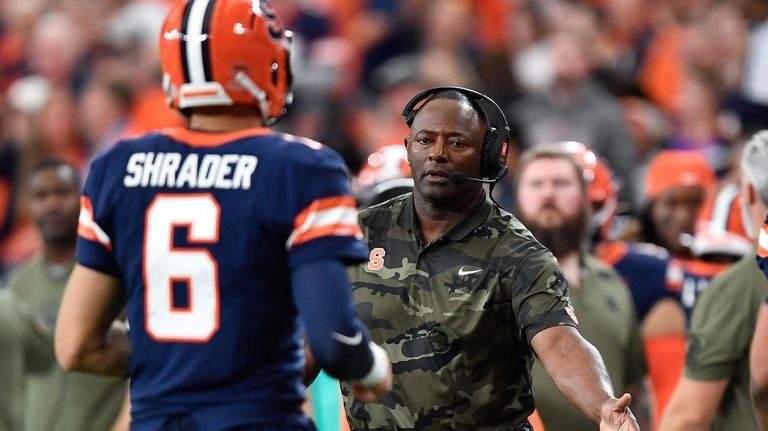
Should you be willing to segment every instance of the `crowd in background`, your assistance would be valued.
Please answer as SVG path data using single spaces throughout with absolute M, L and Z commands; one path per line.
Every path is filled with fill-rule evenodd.
M 520 153 L 538 145 L 570 140 L 586 143 L 608 164 L 618 195 L 615 224 L 610 227 L 610 239 L 638 240 L 644 223 L 653 223 L 648 204 L 659 191 L 650 187 L 646 175 L 650 162 L 664 149 L 698 152 L 715 176 L 701 185 L 730 184 L 737 178 L 739 150 L 745 139 L 768 124 L 768 0 L 283 0 L 273 2 L 286 26 L 296 33 L 292 59 L 295 101 L 278 129 L 317 140 L 339 151 L 355 175 L 370 154 L 386 146 L 401 143 L 408 130 L 401 114 L 404 104 L 423 87 L 456 85 L 477 89 L 492 97 L 506 113 L 512 130 L 512 147 L 508 163 L 513 173 Z M 41 241 L 25 209 L 23 182 L 30 166 L 53 157 L 70 163 L 86 174 L 88 161 L 120 139 L 159 128 L 183 125 L 185 118 L 164 106 L 157 46 L 158 32 L 171 0 L 29 0 L 3 2 L 0 8 L 0 274 L 4 277 L 40 249 Z M 494 190 L 500 203 L 511 211 L 516 199 L 515 175 L 508 175 Z M 673 163 L 654 168 L 659 177 L 683 165 Z
M 540 144 L 572 139 L 588 144 L 607 160 L 620 182 L 621 213 L 641 210 L 643 170 L 654 153 L 663 148 L 691 149 L 702 153 L 721 178 L 728 175 L 739 140 L 766 125 L 768 97 L 768 58 L 757 54 L 768 49 L 768 2 L 756 0 L 528 0 L 286 0 L 274 3 L 287 27 L 294 31 L 295 102 L 280 128 L 298 135 L 309 136 L 340 151 L 354 174 L 368 155 L 383 146 L 401 142 L 407 128 L 400 115 L 404 103 L 420 89 L 436 85 L 459 85 L 477 89 L 493 97 L 506 112 L 512 126 L 515 148 L 508 164 L 514 169 L 516 152 Z M 0 186 L 0 214 L 1 261 L 4 272 L 22 261 L 40 245 L 26 219 L 17 185 L 30 165 L 43 158 L 59 157 L 85 170 L 89 160 L 118 139 L 156 128 L 183 124 L 183 118 L 163 107 L 157 52 L 157 33 L 170 1 L 166 0 L 32 0 L 23 2 L 4 2 L 0 11 L 0 67 L 1 115 Z M 500 186 L 503 204 L 512 205 L 514 190 L 511 178 Z

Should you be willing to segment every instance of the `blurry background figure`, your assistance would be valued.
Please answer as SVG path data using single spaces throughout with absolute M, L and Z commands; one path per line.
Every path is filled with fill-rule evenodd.
M 50 333 L 44 329 L 45 325 L 36 318 L 23 301 L 19 299 L 11 289 L 0 289 L 0 345 L 4 346 L 0 357 L 0 385 L 3 389 L 0 393 L 0 430 L 7 431 L 24 430 L 24 421 L 26 402 L 25 394 L 28 375 L 35 373 L 43 373 L 47 371 L 55 360 L 50 344 Z
M 646 174 L 641 238 L 646 242 L 659 246 L 668 251 L 671 259 L 666 270 L 666 281 L 668 288 L 682 293 L 684 285 L 696 286 L 709 280 L 714 274 L 707 265 L 688 265 L 696 261 L 689 249 L 697 213 L 709 189 L 715 185 L 715 175 L 704 157 L 699 153 L 691 151 L 665 150 L 660 152 L 651 161 Z M 682 371 L 685 353 L 686 315 L 679 296 L 657 302 L 648 312 L 643 323 L 643 333 L 650 372 L 657 400 L 658 414 L 662 414 Z
M 671 128 L 670 121 L 654 104 L 647 100 L 639 97 L 624 97 L 622 101 L 628 131 L 634 140 L 637 153 L 637 161 L 632 171 L 631 192 L 632 206 L 636 211 L 643 207 L 644 200 L 644 189 L 646 172 L 649 164 L 658 152 L 663 150 L 667 142 Z
M 515 124 L 522 130 L 523 148 L 566 140 L 574 140 L 587 143 L 610 164 L 618 176 L 617 181 L 622 184 L 621 201 L 631 203 L 629 192 L 631 179 L 629 175 L 636 159 L 635 145 L 626 128 L 622 112 L 617 100 L 602 85 L 591 77 L 592 63 L 588 53 L 589 41 L 580 33 L 572 29 L 561 29 L 548 36 L 532 49 L 541 49 L 542 70 L 536 76 L 547 70 L 551 72 L 551 80 L 540 85 L 510 107 L 507 112 L 511 123 Z M 584 7 L 578 7 L 571 12 L 577 15 L 586 15 L 583 20 L 590 20 L 591 15 Z
M 651 419 L 650 405 L 651 401 L 644 382 L 646 370 L 641 337 L 631 293 L 618 274 L 611 268 L 586 251 L 590 230 L 590 218 L 594 204 L 603 202 L 610 215 L 610 205 L 605 202 L 608 197 L 602 188 L 609 184 L 594 184 L 594 169 L 597 163 L 595 154 L 576 142 L 560 145 L 541 145 L 522 154 L 518 174 L 518 192 L 517 217 L 545 247 L 551 251 L 562 267 L 571 290 L 571 302 L 578 321 L 580 333 L 600 351 L 617 392 L 627 391 L 632 394 L 636 415 L 641 426 L 650 427 Z M 532 370 L 533 389 L 537 408 L 547 430 L 557 431 L 598 429 L 597 425 L 590 422 L 578 413 L 560 393 L 537 359 Z M 593 169 L 584 169 L 575 161 L 574 152 L 587 161 Z
M 1 328 L 3 340 L 9 340 L 2 349 L 6 359 L 15 358 L 14 363 L 0 369 L 0 373 L 9 373 L 24 378 L 26 390 L 20 393 L 2 390 L 0 401 L 16 403 L 23 411 L 23 428 L 11 428 L 30 430 L 86 430 L 101 431 L 110 429 L 117 416 L 126 392 L 126 382 L 122 379 L 98 377 L 63 371 L 56 362 L 53 351 L 53 333 L 65 284 L 73 267 L 80 201 L 80 178 L 73 166 L 60 161 L 48 160 L 33 166 L 26 185 L 30 215 L 43 241 L 43 251 L 13 274 L 8 287 L 16 311 L 11 315 L 19 319 Z
M 663 430 L 759 430 L 750 396 L 750 370 L 749 366 L 750 348 L 760 307 L 765 297 L 766 287 L 765 276 L 755 263 L 756 250 L 753 243 L 752 250 L 722 274 L 716 277 L 697 299 L 688 335 L 688 349 L 683 376 L 677 385 L 661 425 Z M 743 226 L 750 234 L 750 239 L 756 242 L 762 223 L 762 218 L 768 209 L 768 132 L 760 132 L 748 140 L 742 154 L 740 192 L 746 210 L 743 214 L 748 221 Z
M 96 155 L 111 147 L 115 142 L 133 135 L 131 120 L 129 116 L 133 101 L 133 95 L 128 87 L 118 81 L 92 80 L 85 88 L 79 104 L 80 124 L 90 153 Z
M 369 155 L 359 173 L 353 181 L 353 191 L 358 202 L 358 206 L 363 208 L 380 203 L 399 195 L 409 192 L 413 189 L 413 181 L 410 166 L 407 159 L 406 149 L 403 144 L 395 144 L 384 147 Z
M 670 251 L 673 256 L 683 258 L 691 258 L 690 244 L 686 239 L 692 237 L 696 214 L 704 200 L 707 190 L 715 185 L 715 175 L 704 157 L 695 152 L 687 151 L 665 150 L 656 155 L 651 162 L 646 177 L 643 237 L 646 241 L 660 246 Z

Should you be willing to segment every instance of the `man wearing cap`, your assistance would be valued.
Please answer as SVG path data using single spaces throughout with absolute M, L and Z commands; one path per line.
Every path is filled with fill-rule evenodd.
M 709 266 L 694 259 L 689 247 L 697 214 L 705 198 L 707 190 L 714 186 L 716 181 L 714 172 L 701 154 L 693 151 L 665 150 L 657 154 L 649 165 L 646 176 L 645 193 L 646 202 L 642 216 L 643 230 L 643 240 L 667 249 L 671 256 L 666 276 L 668 287 L 679 292 L 682 297 L 684 288 L 693 296 L 705 286 L 714 273 Z M 642 324 L 646 355 L 657 403 L 657 414 L 662 415 L 682 371 L 685 353 L 686 318 L 681 298 L 665 298 L 658 302 L 649 310 Z

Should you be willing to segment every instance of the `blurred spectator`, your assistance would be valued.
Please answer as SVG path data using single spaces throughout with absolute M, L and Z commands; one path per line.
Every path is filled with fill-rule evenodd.
M 613 0 L 604 2 L 600 10 L 604 13 L 602 37 L 604 41 L 605 50 L 602 58 L 598 58 L 597 71 L 599 79 L 606 83 L 611 92 L 618 95 L 637 95 L 641 94 L 638 81 L 640 67 L 643 62 L 653 34 L 653 29 L 651 20 L 652 6 L 645 0 Z
M 90 153 L 96 155 L 109 148 L 118 141 L 131 135 L 133 131 L 129 115 L 133 103 L 131 90 L 119 82 L 113 82 L 97 79 L 89 82 L 84 91 L 79 103 L 80 125 Z
M 0 385 L 3 389 L 0 393 L 0 429 L 6 431 L 24 431 L 25 401 L 27 376 L 32 373 L 39 373 L 45 371 L 55 360 L 51 346 L 50 336 L 40 329 L 46 326 L 37 319 L 24 302 L 19 299 L 11 289 L 3 288 L 0 292 L 0 343 L 3 347 L 3 351 L 0 355 Z
M 698 73 L 692 73 L 682 87 L 679 102 L 676 106 L 674 115 L 675 129 L 668 142 L 668 147 L 681 150 L 692 150 L 701 153 L 706 159 L 709 164 L 717 173 L 724 174 L 728 168 L 728 157 L 729 150 L 728 143 L 721 135 L 718 121 L 719 113 L 718 86 L 714 80 Z
M 685 242 L 684 235 L 692 236 L 696 214 L 704 199 L 707 189 L 715 185 L 715 175 L 705 159 L 696 152 L 686 151 L 665 150 L 655 156 L 648 169 L 645 185 L 645 217 L 643 229 L 645 240 L 663 247 L 670 251 L 674 256 L 691 257 L 690 250 Z
M 588 229 L 591 206 L 583 170 L 566 149 L 549 145 L 531 149 L 521 156 L 518 174 L 518 193 L 517 216 L 538 240 L 553 253 L 562 267 L 571 290 L 571 302 L 584 338 L 595 346 L 603 358 L 616 391 L 632 393 L 635 414 L 644 430 L 650 427 L 651 413 L 649 407 L 650 400 L 643 383 L 646 370 L 639 327 L 629 289 L 614 270 L 590 254 L 582 251 L 584 242 L 588 240 Z M 532 372 L 533 389 L 539 414 L 548 430 L 597 430 L 598 426 L 579 413 L 559 392 L 540 362 L 536 359 Z
M 23 305 L 19 310 L 18 316 L 21 320 L 2 330 L 18 330 L 11 344 L 4 346 L 4 354 L 9 351 L 11 356 L 19 358 L 15 367 L 0 369 L 0 373 L 21 373 L 27 377 L 25 402 L 23 408 L 24 430 L 87 430 L 100 431 L 109 429 L 117 416 L 126 392 L 125 380 L 64 372 L 56 362 L 53 352 L 53 333 L 59 306 L 66 282 L 73 267 L 79 210 L 80 178 L 73 167 L 62 162 L 48 160 L 33 166 L 25 185 L 29 198 L 30 214 L 43 240 L 43 251 L 18 270 L 10 281 L 8 287 Z M 39 374 L 28 375 L 33 370 Z
M 714 279 L 710 286 L 698 298 L 691 325 L 684 375 L 677 386 L 662 423 L 662 430 L 759 430 L 750 397 L 749 351 L 759 309 L 765 295 L 765 276 L 755 264 L 753 251 L 737 262 L 724 274 Z M 741 189 L 749 215 L 749 230 L 754 233 L 760 230 L 762 217 L 768 210 L 768 186 L 765 173 L 767 158 L 768 141 L 765 134 L 758 134 L 747 143 L 742 156 Z
M 73 86 L 69 88 L 78 88 L 80 83 L 75 75 L 76 69 L 86 54 L 84 40 L 79 28 L 79 23 L 73 21 L 71 17 L 61 12 L 49 12 L 38 19 L 35 24 L 31 38 L 28 53 L 26 57 L 31 71 L 45 77 L 55 86 Z
M 618 179 L 622 186 L 620 195 L 623 202 L 631 202 L 629 193 L 631 189 L 629 173 L 635 162 L 635 146 L 626 129 L 620 105 L 597 83 L 590 79 L 590 65 L 582 45 L 569 34 L 561 32 L 548 37 L 545 45 L 551 54 L 549 66 L 553 72 L 552 82 L 544 89 L 530 94 L 510 107 L 509 112 L 510 122 L 518 125 L 522 131 L 523 146 L 527 147 L 567 140 L 574 140 L 586 143 L 607 160 L 614 171 L 620 175 Z

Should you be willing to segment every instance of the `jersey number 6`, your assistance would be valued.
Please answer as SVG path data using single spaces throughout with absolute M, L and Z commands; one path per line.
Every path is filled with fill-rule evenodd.
M 208 342 L 219 328 L 219 305 L 218 264 L 208 249 L 188 247 L 178 248 L 174 246 L 174 232 L 177 227 L 188 227 L 188 243 L 209 244 L 218 242 L 220 219 L 220 207 L 211 194 L 157 195 L 146 211 L 143 266 L 145 290 L 145 330 L 155 341 L 170 342 Z M 174 300 L 174 287 L 186 287 L 186 305 L 178 306 Z

